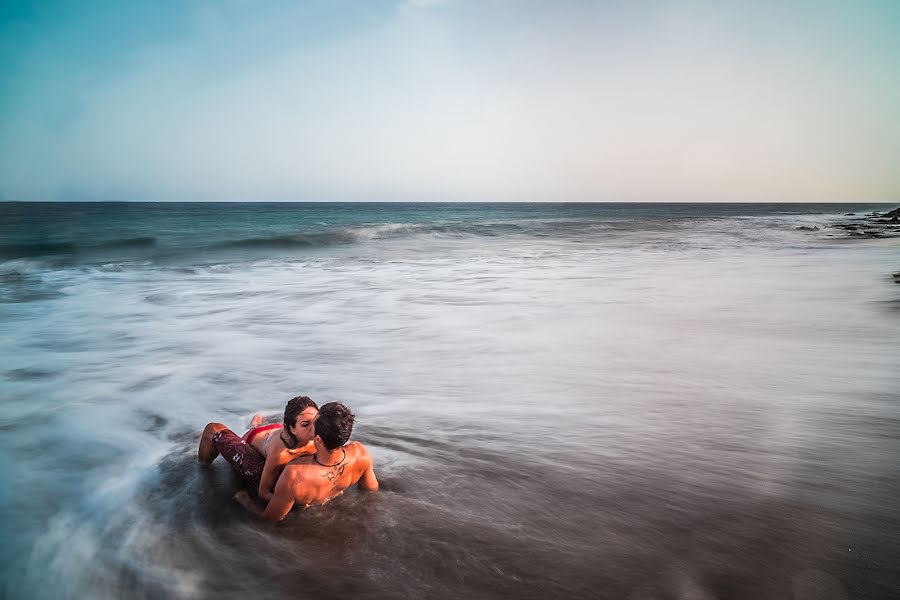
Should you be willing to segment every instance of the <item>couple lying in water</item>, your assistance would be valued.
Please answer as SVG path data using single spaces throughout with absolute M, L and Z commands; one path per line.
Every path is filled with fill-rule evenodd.
M 262 415 L 255 415 L 250 430 L 240 437 L 221 423 L 208 423 L 201 436 L 198 457 L 201 463 L 209 464 L 220 454 L 229 461 L 251 492 L 242 489 L 233 497 L 245 508 L 267 520 L 282 520 L 295 504 L 305 507 L 326 502 L 354 484 L 365 490 L 376 491 L 378 486 L 369 452 L 360 442 L 347 443 L 354 423 L 354 415 L 345 405 L 335 402 L 325 404 L 319 409 L 314 401 L 304 395 L 290 400 L 285 408 L 283 424 L 262 425 Z

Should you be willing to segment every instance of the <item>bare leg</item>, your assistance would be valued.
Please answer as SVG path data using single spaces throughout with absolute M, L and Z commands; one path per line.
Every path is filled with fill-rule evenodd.
M 222 424 L 213 422 L 207 425 L 201 435 L 198 451 L 198 460 L 202 463 L 210 464 L 219 454 L 212 439 L 215 433 L 228 428 Z
M 244 441 L 247 441 L 249 433 L 256 427 L 262 425 L 264 418 L 262 414 L 255 414 L 250 423 L 248 430 L 241 436 Z

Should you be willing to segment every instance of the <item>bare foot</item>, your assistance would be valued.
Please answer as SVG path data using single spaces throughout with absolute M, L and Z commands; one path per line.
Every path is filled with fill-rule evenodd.
M 234 501 L 241 505 L 250 512 L 260 516 L 263 512 L 263 509 L 258 503 L 253 500 L 247 491 L 242 489 L 235 493 L 233 497 Z
M 262 425 L 264 418 L 262 414 L 257 413 L 253 417 L 250 423 L 249 427 L 251 428 L 256 427 Z

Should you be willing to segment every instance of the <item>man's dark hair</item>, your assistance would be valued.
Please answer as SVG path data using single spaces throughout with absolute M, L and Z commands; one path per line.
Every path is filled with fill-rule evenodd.
M 333 450 L 344 445 L 350 437 L 355 418 L 351 410 L 339 402 L 331 402 L 322 406 L 314 423 L 315 434 L 321 437 L 323 443 L 328 450 Z
M 297 439 L 290 431 L 290 427 L 295 426 L 297 418 L 302 411 L 308 407 L 319 408 L 313 400 L 306 396 L 298 396 L 289 400 L 285 408 L 283 422 L 284 424 L 283 431 L 287 436 L 291 440 L 292 444 L 284 444 L 290 448 L 295 448 L 298 443 Z

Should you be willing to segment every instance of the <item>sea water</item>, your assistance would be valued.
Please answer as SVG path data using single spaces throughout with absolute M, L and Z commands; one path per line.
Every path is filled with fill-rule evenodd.
M 0 565 L 3 596 L 10 598 L 398 597 L 409 598 L 893 598 L 900 590 L 900 288 L 890 276 L 900 270 L 900 238 L 851 239 L 835 224 L 884 206 L 673 204 L 2 204 L 0 208 Z M 258 522 L 230 499 L 239 483 L 221 458 L 206 469 L 196 463 L 197 436 L 207 421 L 221 421 L 241 434 L 256 411 L 277 419 L 289 397 L 345 402 L 358 415 L 353 437 L 369 447 L 383 489 L 375 495 L 350 491 L 327 505 L 295 512 L 275 527 Z

